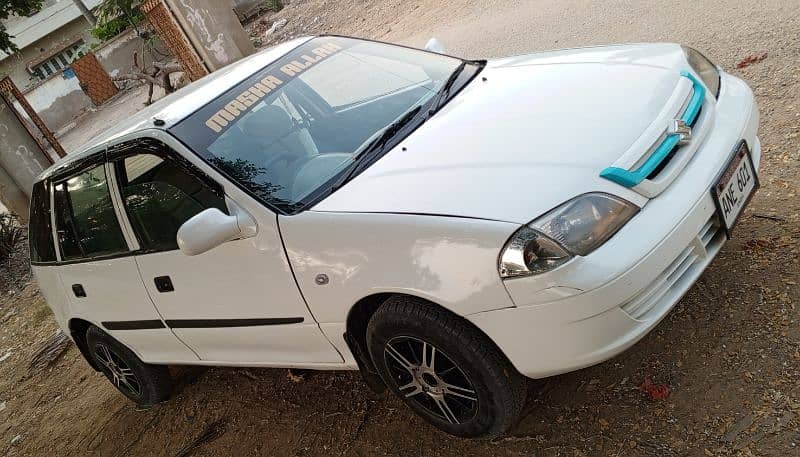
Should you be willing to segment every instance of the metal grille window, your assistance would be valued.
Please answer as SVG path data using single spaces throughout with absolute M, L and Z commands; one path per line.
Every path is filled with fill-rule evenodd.
M 80 40 L 42 62 L 32 67 L 30 71 L 42 81 L 53 74 L 61 71 L 68 67 L 70 63 L 83 55 L 82 49 L 84 45 L 84 41 Z

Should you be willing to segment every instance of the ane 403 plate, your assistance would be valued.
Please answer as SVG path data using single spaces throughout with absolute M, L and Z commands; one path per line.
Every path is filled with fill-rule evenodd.
M 742 140 L 738 144 L 731 160 L 712 189 L 712 194 L 716 203 L 720 217 L 729 235 L 744 209 L 759 187 L 759 181 L 752 160 L 749 148 L 746 141 Z

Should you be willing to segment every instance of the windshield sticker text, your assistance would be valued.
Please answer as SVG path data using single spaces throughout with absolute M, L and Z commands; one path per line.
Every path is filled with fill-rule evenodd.
M 219 110 L 206 121 L 205 125 L 215 133 L 220 133 L 228 126 L 271 92 L 286 82 L 286 77 L 293 78 L 319 62 L 339 52 L 343 47 L 337 44 L 330 42 L 320 46 L 282 66 L 277 74 L 268 74 L 263 78 L 241 93 Z

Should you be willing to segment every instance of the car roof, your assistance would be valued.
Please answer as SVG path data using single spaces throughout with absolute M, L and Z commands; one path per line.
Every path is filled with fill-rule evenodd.
M 245 79 L 314 37 L 302 37 L 266 49 L 244 58 L 204 77 L 166 96 L 128 118 L 114 125 L 93 138 L 75 151 L 60 159 L 40 175 L 36 180 L 42 180 L 79 161 L 100 152 L 99 148 L 111 143 L 116 139 L 135 132 L 147 129 L 156 129 L 167 130 Z M 157 125 L 153 122 L 157 119 L 161 122 Z

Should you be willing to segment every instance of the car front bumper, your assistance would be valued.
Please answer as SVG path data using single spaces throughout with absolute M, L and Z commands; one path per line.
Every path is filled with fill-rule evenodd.
M 723 73 L 721 92 L 715 108 L 715 124 L 703 144 L 682 173 L 661 195 L 649 201 L 635 217 L 606 244 L 588 256 L 576 258 L 562 267 L 545 275 L 505 281 L 515 307 L 473 314 L 466 317 L 493 340 L 522 374 L 535 379 L 580 369 L 609 359 L 635 344 L 660 322 L 694 283 L 724 245 L 727 236 L 718 219 L 711 189 L 721 171 L 728 165 L 736 146 L 741 139 L 747 141 L 755 167 L 760 166 L 761 146 L 757 136 L 759 114 L 751 89 L 739 79 Z

